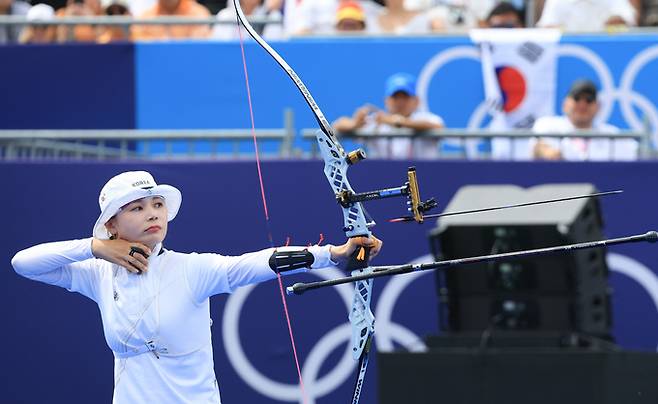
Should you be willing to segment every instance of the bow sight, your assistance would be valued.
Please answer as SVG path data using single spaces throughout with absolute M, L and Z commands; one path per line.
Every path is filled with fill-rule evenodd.
M 407 205 L 409 205 L 408 210 L 412 215 L 407 217 L 409 221 L 413 220 L 419 223 L 423 223 L 424 219 L 424 213 L 438 205 L 433 197 L 425 201 L 421 201 L 416 171 L 415 167 L 410 167 L 407 172 L 408 181 L 403 186 L 360 193 L 356 193 L 349 190 L 342 190 L 336 194 L 336 199 L 342 207 L 347 208 L 358 202 L 364 202 L 381 199 L 403 196 L 408 198 Z M 348 154 L 348 163 L 352 164 L 365 159 L 365 153 L 360 149 Z M 356 153 L 363 157 L 354 161 L 349 157 Z

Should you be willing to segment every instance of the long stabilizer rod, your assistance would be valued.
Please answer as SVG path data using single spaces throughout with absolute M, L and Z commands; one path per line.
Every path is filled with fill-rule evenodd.
M 297 283 L 286 288 L 288 295 L 296 294 L 300 295 L 307 291 L 337 285 L 374 278 L 396 275 L 420 271 L 443 269 L 462 265 L 496 261 L 506 259 L 512 259 L 530 256 L 572 251 L 585 249 L 598 248 L 614 245 L 641 242 L 655 243 L 658 239 L 658 232 L 650 231 L 644 234 L 618 238 L 587 242 L 543 248 L 496 254 L 463 258 L 419 264 L 408 264 L 404 265 L 371 267 L 373 271 L 371 273 L 308 283 Z

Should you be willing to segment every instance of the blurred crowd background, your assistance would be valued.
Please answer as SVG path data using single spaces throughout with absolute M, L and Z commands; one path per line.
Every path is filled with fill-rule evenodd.
M 344 44 L 356 38 L 357 48 L 336 48 L 325 56 L 349 62 L 351 76 L 370 74 L 367 80 L 343 82 L 351 93 L 338 110 L 332 101 L 328 116 L 338 132 L 354 136 L 372 158 L 435 159 L 455 149 L 461 157 L 474 158 L 485 154 L 496 159 L 531 160 L 633 160 L 654 156 L 658 129 L 658 118 L 651 90 L 643 101 L 640 92 L 614 87 L 592 60 L 592 51 L 600 55 L 617 75 L 620 51 L 595 50 L 598 39 L 620 45 L 629 34 L 650 32 L 658 23 L 658 0 L 241 0 L 241 6 L 259 34 L 269 41 L 301 47 L 299 39 L 318 38 Z M 236 12 L 231 0 L 32 0 L 0 0 L 0 44 L 108 44 L 197 42 L 234 43 L 248 34 L 236 24 Z M 402 48 L 399 38 L 428 39 L 432 43 L 449 38 L 468 38 L 475 48 L 465 51 L 457 46 L 453 50 L 482 63 L 478 79 L 470 72 L 459 72 L 467 84 L 459 88 L 443 82 L 441 100 L 460 94 L 453 102 L 428 102 L 428 69 L 432 69 L 432 58 L 419 73 L 420 53 L 405 46 L 397 63 L 385 66 L 364 53 L 374 51 L 376 38 Z M 188 93 L 191 112 L 195 113 L 211 107 L 223 111 L 220 128 L 230 129 L 233 101 L 209 99 L 200 85 L 210 83 L 199 76 L 196 85 L 171 72 L 162 77 L 172 86 L 174 77 Z M 568 84 L 558 87 L 558 60 L 573 50 L 559 51 L 565 34 L 594 34 L 593 41 L 585 38 L 577 56 L 596 70 L 572 69 Z M 17 108 L 16 97 L 25 98 L 25 105 L 53 82 L 38 86 L 26 70 L 31 56 L 9 52 L 7 57 L 16 67 L 6 67 L 5 77 L 28 77 L 32 85 L 3 100 L 4 109 Z M 59 119 L 53 127 L 39 110 L 33 111 L 29 122 L 0 122 L 2 129 L 79 128 L 80 124 Z M 137 88 L 150 78 L 135 73 L 135 97 L 152 93 L 149 110 L 160 104 L 175 105 L 177 97 L 160 97 L 157 82 L 149 92 Z M 204 123 L 190 115 L 184 124 L 170 126 L 167 114 L 152 114 L 158 122 L 150 128 L 217 128 L 217 122 Z M 648 64 L 653 50 L 648 48 L 629 59 L 624 77 L 635 77 L 639 64 Z M 500 137 L 450 134 L 451 128 L 500 132 Z M 467 124 L 455 121 L 455 109 L 473 111 Z M 22 146 L 33 133 L 25 133 L 20 137 L 4 138 Z M 222 79 L 234 86 L 236 81 L 226 76 L 226 65 L 220 65 Z M 480 105 L 474 110 L 463 98 L 478 97 Z M 146 129 L 142 118 L 123 127 Z M 143 107 L 125 109 L 136 116 L 145 114 Z M 74 86 L 82 87 L 79 74 L 72 77 Z M 636 83 L 646 87 L 651 83 L 643 76 Z M 298 142 L 302 136 L 295 132 L 288 137 Z M 43 110 L 51 114 L 58 106 L 46 106 Z M 140 150 L 140 143 L 133 143 L 130 150 Z M 170 57 L 179 48 L 168 47 Z M 136 73 L 145 65 L 135 62 Z M 16 155 L 12 149 L 0 155 Z M 624 138 L 622 131 L 634 131 Z M 208 65 L 206 60 L 193 68 Z M 275 109 L 276 100 L 267 101 Z M 361 54 L 352 53 L 361 46 Z M 162 69 L 149 69 L 150 74 Z
M 557 27 L 569 32 L 584 31 L 588 32 L 658 25 L 658 1 L 652 0 L 394 0 L 242 0 L 240 4 L 248 17 L 260 20 L 256 27 L 266 39 L 284 39 L 292 36 L 345 34 L 356 35 L 427 35 L 464 32 L 473 28 L 486 28 Z M 235 39 L 238 35 L 234 25 L 235 12 L 231 3 L 222 0 L 35 0 L 28 2 L 21 0 L 0 0 L 0 15 L 24 16 L 31 24 L 26 26 L 12 25 L 0 26 L 0 43 L 24 42 L 63 42 L 68 41 L 101 42 L 136 40 L 156 40 L 182 38 Z M 132 17 L 140 20 L 166 16 L 202 18 L 216 18 L 217 24 L 169 26 L 151 25 L 134 25 L 128 28 L 119 26 L 89 26 L 61 27 L 40 25 L 35 22 L 52 21 L 66 17 L 90 17 L 94 16 L 117 16 Z

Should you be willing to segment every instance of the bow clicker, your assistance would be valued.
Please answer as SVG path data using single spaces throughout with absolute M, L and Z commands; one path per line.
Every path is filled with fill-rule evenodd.
M 324 168 L 325 174 L 343 211 L 344 221 L 343 230 L 348 238 L 372 236 L 370 229 L 376 223 L 369 217 L 361 202 L 398 196 L 407 197 L 410 215 L 420 224 L 423 220 L 423 213 L 436 205 L 433 199 L 423 202 L 420 198 L 415 168 L 409 168 L 407 175 L 407 181 L 403 186 L 361 193 L 354 192 L 348 180 L 347 173 L 348 167 L 366 158 L 365 152 L 361 149 L 347 153 L 337 139 L 330 124 L 300 78 L 281 56 L 264 41 L 246 19 L 238 0 L 233 0 L 238 20 L 250 35 L 284 70 L 300 91 L 316 118 L 320 129 L 315 135 L 325 163 Z M 354 359 L 359 361 L 358 375 L 351 403 L 356 404 L 359 400 L 368 362 L 368 355 L 374 333 L 374 316 L 370 308 L 373 279 L 355 281 L 355 291 L 349 318 L 352 328 L 352 349 Z M 362 276 L 372 273 L 372 269 L 369 265 L 369 248 L 364 246 L 356 250 L 346 266 L 353 276 Z

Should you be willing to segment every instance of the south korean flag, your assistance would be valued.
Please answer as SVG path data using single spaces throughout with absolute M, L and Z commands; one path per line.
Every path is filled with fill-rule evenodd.
M 491 118 L 489 128 L 493 131 L 504 131 L 512 129 L 529 129 L 538 117 L 554 115 L 556 97 L 557 48 L 561 35 L 559 30 L 551 29 L 481 29 L 471 31 L 471 40 L 480 46 L 483 79 L 485 96 Z M 531 141 L 527 137 L 513 141 L 508 138 L 493 138 L 492 143 L 492 154 L 494 159 L 507 159 L 526 160 L 532 158 Z

